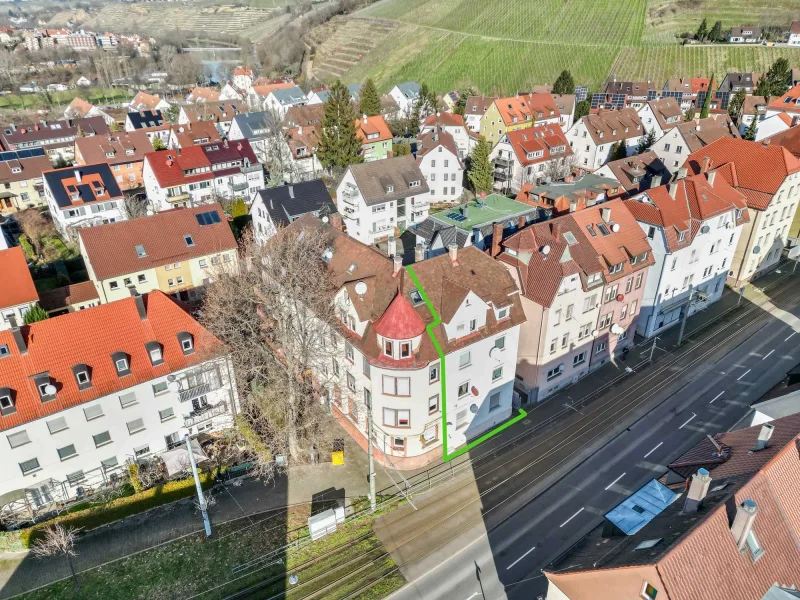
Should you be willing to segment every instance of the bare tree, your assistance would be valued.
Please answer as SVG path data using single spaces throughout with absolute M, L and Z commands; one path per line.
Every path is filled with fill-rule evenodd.
M 247 264 L 236 273 L 229 272 L 217 277 L 206 292 L 202 320 L 210 331 L 224 342 L 231 355 L 242 402 L 242 436 L 260 460 L 260 474 L 269 478 L 280 466 L 275 463 L 265 464 L 270 456 L 286 455 L 294 464 L 306 462 L 313 447 L 326 447 L 332 436 L 331 420 L 321 400 L 327 395 L 330 383 L 327 374 L 336 351 L 334 331 L 336 321 L 335 289 L 324 257 L 332 244 L 327 234 L 319 228 L 309 227 L 305 229 L 280 229 L 264 247 L 259 246 L 247 235 L 243 246 Z
M 128 220 L 131 220 L 147 216 L 148 212 L 148 206 L 146 198 L 137 197 L 136 195 L 129 194 L 125 194 L 122 205 L 123 212 Z
M 14 90 L 24 74 L 24 69 L 22 61 L 16 53 L 4 49 L 0 51 L 0 81 L 4 81 Z
M 551 160 L 547 162 L 543 172 L 543 176 L 550 178 L 551 181 L 559 181 L 570 175 L 577 164 L 577 157 L 573 154 L 570 155 L 559 160 Z
M 56 230 L 52 221 L 44 216 L 37 209 L 29 209 L 16 214 L 15 218 L 19 222 L 23 232 L 26 235 L 38 257 L 41 259 L 44 245 L 43 241 L 45 237 L 56 235 Z
M 43 537 L 32 546 L 31 550 L 34 555 L 40 558 L 60 556 L 64 556 L 67 560 L 69 565 L 76 590 L 80 590 L 80 584 L 72 562 L 72 558 L 77 555 L 74 548 L 80 528 L 71 528 L 65 527 L 59 523 L 47 526 L 43 531 Z

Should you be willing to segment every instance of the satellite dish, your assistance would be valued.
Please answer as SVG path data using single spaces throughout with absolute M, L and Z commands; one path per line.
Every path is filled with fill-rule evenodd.
M 541 248 L 541 253 L 546 256 L 549 254 L 551 249 L 549 245 L 546 245 Z
M 178 392 L 180 389 L 180 385 L 178 381 L 177 380 L 173 380 L 168 382 L 168 389 L 173 392 Z
M 362 281 L 358 281 L 360 282 L 357 282 L 354 288 L 356 293 L 360 296 L 364 296 L 368 289 L 366 283 Z
M 51 384 L 47 384 L 45 388 L 45 393 L 48 395 L 55 395 L 57 391 L 55 386 Z
M 623 334 L 625 330 L 618 324 L 614 323 L 611 327 L 611 333 L 617 335 Z
M 710 231 L 710 227 L 707 225 L 702 225 L 700 232 L 704 234 L 709 232 Z
M 327 216 L 323 216 L 321 220 L 322 220 L 322 222 L 327 224 L 329 222 L 329 218 Z
M 616 296 L 616 300 L 619 302 L 622 302 L 624 299 L 624 294 L 621 294 L 621 293 Z
M 474 403 L 470 405 L 470 409 L 469 407 L 471 413 L 475 414 L 478 412 L 478 408 L 477 404 L 474 404 Z
M 616 233 L 620 231 L 620 226 L 618 223 L 614 223 L 611 228 L 612 232 Z
M 754 255 L 758 255 L 761 251 L 761 250 L 760 246 L 756 245 L 753 249 L 753 251 L 752 251 Z
M 596 337 L 598 334 L 599 333 L 598 330 L 593 330 L 591 333 L 592 337 Z

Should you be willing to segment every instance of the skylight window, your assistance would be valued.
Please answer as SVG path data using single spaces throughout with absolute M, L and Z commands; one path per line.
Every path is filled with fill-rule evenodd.
M 187 247 L 193 247 L 195 244 L 193 239 L 191 235 L 185 235 L 184 238 L 185 244 L 186 242 Z
M 143 245 L 136 245 L 136 250 L 137 256 L 138 258 L 142 258 L 147 256 L 147 254 Z
M 663 538 L 653 539 L 645 540 L 635 547 L 635 550 L 643 550 L 652 548 L 662 541 Z
M 421 293 L 416 289 L 412 289 L 409 293 L 409 297 L 413 305 L 415 306 L 424 302 Z
M 564 240 L 565 239 L 569 245 L 572 245 L 577 244 L 577 240 L 572 232 L 567 231 L 563 233 Z

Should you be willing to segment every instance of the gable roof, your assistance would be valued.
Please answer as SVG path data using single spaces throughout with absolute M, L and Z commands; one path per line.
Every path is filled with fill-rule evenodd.
M 154 111 L 159 103 L 163 100 L 156 95 L 151 95 L 141 91 L 139 91 L 129 105 L 131 111 L 138 111 L 142 110 L 147 111 Z
M 71 118 L 85 117 L 91 110 L 95 108 L 94 105 L 76 96 L 65 110 L 65 115 L 67 115 Z
M 292 106 L 306 101 L 306 97 L 302 89 L 295 85 L 286 87 L 271 90 L 272 91 L 268 94 L 274 97 L 279 104 L 287 106 Z
M 315 104 L 309 105 L 293 106 L 288 109 L 283 121 L 283 127 L 314 126 L 321 126 L 324 118 L 324 104 Z
M 27 353 L 21 354 L 11 331 L 0 331 L 0 343 L 8 345 L 11 354 L 0 361 L 0 386 L 12 389 L 16 412 L 0 418 L 0 430 L 6 430 L 26 423 L 169 374 L 206 360 L 201 351 L 184 356 L 177 333 L 187 332 L 194 336 L 195 347 L 211 352 L 222 345 L 171 299 L 158 290 L 140 298 L 147 318 L 140 317 L 136 298 L 128 298 L 37 322 L 21 328 L 21 334 L 27 345 Z M 46 372 L 58 391 L 54 400 L 42 403 L 32 377 Z M 90 367 L 91 387 L 80 391 L 72 367 L 83 364 Z M 111 354 L 121 351 L 128 355 L 130 374 L 121 377 L 117 374 Z M 163 364 L 152 366 L 145 344 L 155 340 L 162 345 Z
M 13 125 L 3 129 L 2 134 L 3 145 L 8 149 L 12 149 L 13 145 L 34 142 L 42 142 L 41 145 L 66 146 L 72 145 L 73 141 L 48 143 L 48 140 L 59 139 L 67 137 L 75 137 L 80 133 L 86 136 L 109 133 L 108 125 L 102 116 L 76 119 L 59 120 L 25 124 L 18 126 Z
M 606 163 L 604 168 L 608 168 L 620 183 L 626 192 L 634 193 L 651 186 L 654 177 L 661 176 L 659 183 L 668 179 L 672 176 L 657 153 L 651 150 L 644 153 Z
M 443 128 L 452 127 L 465 127 L 464 117 L 462 115 L 446 112 L 438 112 L 435 114 L 430 115 L 424 119 L 423 128 L 439 126 Z
M 57 205 L 62 208 L 73 206 L 80 206 L 94 202 L 102 202 L 122 198 L 122 193 L 108 163 L 104 162 L 48 171 L 43 173 L 43 178 L 50 190 Z
M 212 143 L 220 143 L 222 140 L 214 123 L 210 121 L 199 121 L 182 125 L 173 125 L 171 128 L 179 148 L 184 148 L 194 145 Z
M 270 124 L 272 118 L 271 114 L 265 111 L 243 113 L 235 116 L 233 121 L 239 128 L 243 136 L 247 139 L 259 139 L 266 135 L 266 131 Z
M 352 174 L 358 188 L 367 205 L 379 204 L 411 196 L 428 194 L 430 190 L 426 181 L 413 156 L 409 155 L 351 165 L 348 169 Z M 417 187 L 410 187 L 411 182 L 418 182 Z
M 131 124 L 134 129 L 139 129 L 164 126 L 166 123 L 160 110 L 141 110 L 137 112 L 128 112 L 127 119 Z
M 41 177 L 43 172 L 48 171 L 52 169 L 52 164 L 49 158 L 40 147 L 32 149 L 16 151 L 17 158 L 0 162 L 0 182 L 7 183 L 28 180 Z M 35 153 L 42 153 L 25 158 L 19 156 Z M 3 153 L 9 155 L 16 152 L 12 150 Z M 14 169 L 20 169 L 19 172 L 14 173 Z
M 363 144 L 368 144 L 391 140 L 393 136 L 390 131 L 388 126 L 382 116 L 378 115 L 374 116 L 368 116 L 364 115 L 360 118 L 356 119 L 356 134 L 361 139 Z M 372 138 L 369 136 L 378 136 Z
M 494 103 L 505 125 L 510 126 L 514 124 L 556 118 L 560 117 L 560 112 L 552 95 L 548 93 L 538 93 L 536 94 L 524 94 L 511 97 L 495 99 Z
M 771 145 L 784 147 L 786 149 L 794 156 L 800 158 L 800 127 L 796 125 L 784 131 L 763 140 L 762 143 L 767 143 Z
M 504 134 L 507 139 L 521 165 L 526 166 L 549 161 L 555 158 L 566 158 L 574 153 L 561 127 L 557 124 L 541 126 L 535 125 L 534 127 L 509 131 Z
M 417 82 L 411 81 L 400 83 L 395 86 L 401 93 L 405 98 L 411 100 L 416 99 L 419 95 L 421 87 Z
M 261 202 L 275 225 L 287 225 L 304 214 L 311 213 L 320 217 L 338 212 L 322 179 L 313 180 L 259 190 L 256 201 Z
M 84 162 L 88 164 L 105 162 L 111 165 L 134 162 L 143 160 L 145 153 L 153 151 L 152 142 L 145 131 L 134 131 L 132 132 L 122 132 L 106 135 L 100 135 L 89 137 L 76 138 L 75 144 Z
M 748 207 L 764 210 L 768 205 L 771 198 L 777 191 L 788 175 L 800 171 L 800 160 L 783 147 L 764 143 L 731 138 L 722 138 L 689 155 L 684 165 L 690 173 L 701 173 L 704 158 L 709 157 L 714 165 L 721 166 L 730 163 L 734 164 L 736 181 L 727 181 L 748 196 Z M 748 192 L 756 192 L 753 196 Z
M 767 107 L 770 111 L 771 110 L 796 114 L 800 114 L 800 85 L 797 85 L 788 90 L 787 92 L 780 96 L 772 98 Z
M 692 244 L 704 221 L 738 209 L 743 211 L 742 218 L 733 224 L 737 226 L 750 221 L 746 210 L 747 200 L 745 196 L 731 186 L 722 174 L 716 174 L 712 168 L 711 174 L 699 174 L 648 190 L 636 198 L 625 202 L 625 205 L 638 221 L 663 227 L 668 248 L 673 252 Z M 679 233 L 684 234 L 684 239 L 680 242 Z M 713 185 L 708 177 L 713 174 Z
M 259 78 L 254 81 L 250 91 L 254 94 L 266 98 L 271 93 L 276 90 L 295 87 L 297 85 L 292 81 L 287 81 L 269 82 L 270 80 L 263 78 Z
M 146 154 L 144 159 L 151 169 L 160 187 L 165 188 L 183 184 L 203 181 L 214 178 L 221 171 L 214 171 L 211 167 L 215 164 L 230 162 L 238 162 L 243 163 L 249 161 L 250 165 L 255 165 L 258 161 L 248 139 L 241 139 L 229 143 L 226 139 L 221 143 L 211 143 L 188 146 L 184 148 L 157 151 Z M 241 167 L 229 167 L 234 170 Z
M 102 280 L 237 248 L 235 240 L 219 204 L 209 204 L 190 208 L 169 210 L 145 217 L 87 228 L 82 228 L 79 232 L 86 258 L 91 265 L 98 280 Z M 210 224 L 201 224 L 198 214 L 216 212 L 218 221 Z M 188 246 L 184 236 L 192 236 L 193 246 Z M 146 255 L 140 257 L 137 251 L 137 246 L 142 247 Z
M 489 96 L 469 96 L 465 105 L 465 117 L 469 115 L 483 115 L 486 111 L 494 102 L 498 98 Z
M 209 100 L 198 105 L 182 107 L 191 124 L 198 121 L 208 121 L 216 123 L 231 121 L 236 115 L 247 112 L 247 107 L 245 103 L 226 100 L 221 100 L 211 101 Z
M 606 110 L 602 109 L 597 113 L 586 115 L 581 119 L 595 144 L 602 144 L 611 143 L 632 138 L 638 138 L 642 136 L 644 129 L 640 118 L 635 109 L 629 107 L 621 110 Z
M 683 114 L 680 106 L 680 102 L 677 99 L 668 97 L 650 101 L 647 104 L 652 112 L 662 130 L 666 131 L 676 126 L 681 122 Z
M 0 309 L 31 303 L 38 301 L 39 297 L 29 270 L 25 256 L 21 247 L 13 247 L 5 250 L 0 250 L 0 273 L 2 277 L 3 284 L 0 288 Z
M 191 91 L 187 97 L 186 100 L 190 102 L 216 102 L 219 100 L 221 92 L 211 88 L 196 86 Z
M 453 156 L 459 165 L 461 165 L 461 161 L 458 153 L 458 149 L 452 134 L 441 128 L 437 125 L 432 129 L 425 131 L 418 136 L 418 141 L 416 154 L 417 162 L 420 163 L 422 158 L 440 146 L 448 150 Z
M 723 138 L 727 138 L 740 139 L 738 129 L 727 114 L 722 115 L 713 115 L 705 119 L 680 123 L 677 127 L 690 153 L 700 149 L 717 140 Z
M 97 300 L 99 304 L 99 295 L 93 282 L 89 281 L 68 285 L 41 293 L 40 302 L 41 307 L 48 311 L 52 311 L 61 309 L 75 304 Z

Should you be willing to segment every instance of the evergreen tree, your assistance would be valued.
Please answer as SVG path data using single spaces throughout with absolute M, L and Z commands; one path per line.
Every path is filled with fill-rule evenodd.
M 564 69 L 554 83 L 552 93 L 555 94 L 574 94 L 575 82 L 570 72 Z
M 734 122 L 738 124 L 739 112 L 744 102 L 746 94 L 744 90 L 738 90 L 734 95 L 729 102 L 728 111 L 729 116 Z
M 419 131 L 419 124 L 427 117 L 438 112 L 438 102 L 435 92 L 427 87 L 427 83 L 422 83 L 420 89 L 419 95 L 415 103 L 413 108 L 409 125 L 409 132 L 412 132 L 412 135 L 417 135 Z
M 742 137 L 744 140 L 755 141 L 757 130 L 757 118 L 754 117 L 753 120 L 747 129 Z
M 361 140 L 357 137 L 355 122 L 357 118 L 352 105 L 349 90 L 341 81 L 337 80 L 331 88 L 328 100 L 324 104 L 324 116 L 322 126 L 322 133 L 317 152 L 317 157 L 324 168 L 330 171 L 345 170 L 349 165 L 363 162 L 363 157 L 361 153 Z
M 580 101 L 576 104 L 575 111 L 575 119 L 576 121 L 582 117 L 588 115 L 590 111 L 591 105 L 590 101 L 588 99 Z
M 158 137 L 154 137 L 152 143 L 153 149 L 157 151 L 166 149 L 166 147 L 162 140 Z
M 625 142 L 622 140 L 612 145 L 610 161 L 614 161 L 626 158 L 627 156 L 627 148 Z
M 41 307 L 39 303 L 35 303 L 31 308 L 24 316 L 24 323 L 29 324 L 44 320 L 50 317 L 49 316 L 48 313 Z
M 695 116 L 695 110 L 694 106 L 690 106 L 687 110 L 684 116 L 684 121 L 688 122 L 693 120 Z
M 708 34 L 708 30 L 707 19 L 704 17 L 695 35 L 695 38 L 702 41 Z
M 489 158 L 491 148 L 488 142 L 481 136 L 470 157 L 470 163 L 468 173 L 468 178 L 476 194 L 484 193 L 488 193 L 492 191 L 494 179 L 493 174 L 493 168 Z
M 400 141 L 402 142 L 392 144 L 392 152 L 393 156 L 397 157 L 398 156 L 402 156 L 406 155 L 410 153 L 410 147 L 408 143 L 404 141 Z
M 639 143 L 637 149 L 637 153 L 641 154 L 647 151 L 652 147 L 656 140 L 656 135 L 654 129 L 652 129 L 640 138 Z
M 458 91 L 459 97 L 455 104 L 453 111 L 454 114 L 463 115 L 465 114 L 465 107 L 469 97 L 477 95 L 477 91 L 473 86 L 468 86 Z
M 784 58 L 779 58 L 773 63 L 768 72 L 763 75 L 759 81 L 755 93 L 758 95 L 765 96 L 768 102 L 771 97 L 783 95 L 788 89 L 790 76 L 790 67 L 788 61 Z
M 712 42 L 719 42 L 723 40 L 722 25 L 721 21 L 716 21 L 708 35 L 708 40 Z
M 381 114 L 381 108 L 380 97 L 376 87 L 372 79 L 368 78 L 364 83 L 360 91 L 359 113 L 369 116 L 375 116 Z
M 703 119 L 708 118 L 709 114 L 711 102 L 711 97 L 713 93 L 714 75 L 712 74 L 702 108 L 701 109 L 700 118 Z

